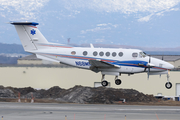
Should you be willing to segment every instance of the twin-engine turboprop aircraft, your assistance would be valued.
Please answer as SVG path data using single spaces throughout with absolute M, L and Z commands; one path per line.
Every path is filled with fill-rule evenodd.
M 156 75 L 167 74 L 167 78 L 168 82 L 164 85 L 168 89 L 169 89 L 173 86 L 169 80 L 169 76 L 168 71 L 174 68 L 174 66 L 162 60 L 151 57 L 146 55 L 143 51 L 136 49 L 123 49 L 101 48 L 94 48 L 92 44 L 91 43 L 91 47 L 87 48 L 83 47 L 72 47 L 67 45 L 61 44 L 52 43 L 48 42 L 44 36 L 41 33 L 36 26 L 38 25 L 38 23 L 32 22 L 9 22 L 14 25 L 16 29 L 23 46 L 24 50 L 27 52 L 36 54 L 38 58 L 47 60 L 55 62 L 63 63 L 69 65 L 81 68 L 90 70 L 96 72 L 100 72 L 102 73 L 102 77 L 101 82 L 103 87 L 108 85 L 108 83 L 105 79 L 105 75 L 114 75 L 115 77 L 115 84 L 120 86 L 121 82 L 121 80 L 117 78 L 122 74 L 126 74 L 130 75 L 136 73 L 140 73 L 147 72 L 148 78 L 149 80 L 149 75 Z

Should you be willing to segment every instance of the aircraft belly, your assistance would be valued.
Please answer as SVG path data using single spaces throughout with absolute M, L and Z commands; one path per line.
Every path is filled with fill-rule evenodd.
M 135 73 L 139 73 L 144 72 L 144 68 L 142 68 L 132 67 L 132 72 Z
M 120 73 L 122 71 L 120 69 L 122 68 L 105 68 L 103 69 L 97 69 L 101 71 L 112 72 L 116 72 Z
M 144 68 L 133 67 L 123 66 L 122 65 L 121 70 L 120 72 L 125 73 L 139 73 L 144 71 Z
M 163 69 L 158 69 L 152 68 L 151 67 L 150 72 L 156 72 L 167 71 Z M 146 69 L 146 71 L 147 71 L 147 70 Z
M 144 68 L 130 67 L 125 66 L 127 67 L 123 66 L 119 67 L 121 68 L 115 68 L 101 69 L 98 70 L 102 71 L 110 72 L 114 72 L 118 73 L 116 72 L 121 73 L 126 73 L 124 74 L 128 73 L 126 74 L 131 73 L 139 73 L 144 72 Z

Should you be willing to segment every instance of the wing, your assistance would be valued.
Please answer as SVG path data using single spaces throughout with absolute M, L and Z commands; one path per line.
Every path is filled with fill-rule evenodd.
M 104 68 L 108 69 L 113 68 L 120 68 L 120 66 L 116 65 L 106 62 L 99 60 L 89 60 L 89 62 L 91 65 L 90 69 L 95 72 L 99 72 L 98 69 L 99 68 Z

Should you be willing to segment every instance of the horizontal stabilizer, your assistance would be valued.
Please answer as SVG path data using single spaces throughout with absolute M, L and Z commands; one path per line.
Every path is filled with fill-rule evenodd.
M 47 61 L 56 62 L 60 63 L 61 62 L 50 58 L 48 58 L 48 57 L 37 54 L 36 53 L 36 57 L 40 59 L 47 60 Z
M 10 24 L 17 25 L 30 25 L 34 26 L 39 25 L 39 23 L 33 22 L 10 22 Z

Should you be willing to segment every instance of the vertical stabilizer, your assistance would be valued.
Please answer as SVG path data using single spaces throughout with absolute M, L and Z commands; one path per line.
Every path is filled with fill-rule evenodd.
M 46 44 L 49 42 L 46 39 L 38 29 L 36 26 L 37 24 L 38 26 L 38 23 L 30 22 L 11 22 L 11 25 L 12 23 L 15 27 L 17 31 L 17 32 L 22 44 L 25 51 L 29 51 L 33 50 L 42 49 L 45 47 L 40 45 L 41 44 Z

